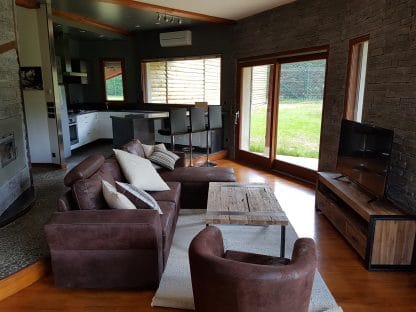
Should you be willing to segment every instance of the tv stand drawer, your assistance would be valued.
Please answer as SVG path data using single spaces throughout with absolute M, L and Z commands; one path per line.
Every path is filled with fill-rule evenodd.
M 366 251 L 367 240 L 366 231 L 359 224 L 355 225 L 351 219 L 355 220 L 356 217 L 351 218 L 350 213 L 349 213 L 337 205 L 331 200 L 318 190 L 316 193 L 317 206 L 327 218 L 333 225 L 344 237 L 363 259 L 365 259 Z

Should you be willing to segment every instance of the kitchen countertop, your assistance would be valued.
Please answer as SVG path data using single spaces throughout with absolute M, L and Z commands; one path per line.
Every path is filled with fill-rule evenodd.
M 141 118 L 165 118 L 169 116 L 169 113 L 166 111 L 161 111 L 139 110 L 113 110 L 109 109 L 111 110 L 83 110 L 76 112 L 68 112 L 68 116 L 71 117 L 87 114 L 99 112 L 109 112 L 126 113 L 126 115 L 133 115 L 131 116 L 126 118 L 136 118 L 137 115 L 142 115 Z M 122 118 L 124 117 L 120 117 L 118 118 Z

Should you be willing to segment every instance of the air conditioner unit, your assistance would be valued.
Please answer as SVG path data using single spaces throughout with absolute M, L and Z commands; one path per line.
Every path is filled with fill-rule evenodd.
M 172 32 L 160 33 L 160 41 L 161 47 L 171 47 L 184 46 L 188 46 L 192 45 L 192 35 L 191 31 L 187 30 L 185 31 L 180 31 Z

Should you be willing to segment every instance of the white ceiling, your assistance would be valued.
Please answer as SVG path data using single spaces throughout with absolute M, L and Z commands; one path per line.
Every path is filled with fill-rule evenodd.
M 138 0 L 136 1 L 159 5 L 171 8 L 189 11 L 203 14 L 218 17 L 234 20 L 238 20 L 264 11 L 273 8 L 292 2 L 297 0 Z

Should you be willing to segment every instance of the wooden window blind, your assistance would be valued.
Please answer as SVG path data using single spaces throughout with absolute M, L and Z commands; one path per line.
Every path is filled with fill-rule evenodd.
M 156 61 L 145 62 L 144 86 L 146 89 L 144 102 L 151 103 L 182 104 L 193 104 L 196 102 L 208 102 L 209 105 L 220 105 L 220 87 L 221 65 L 221 57 L 210 58 L 178 60 Z

